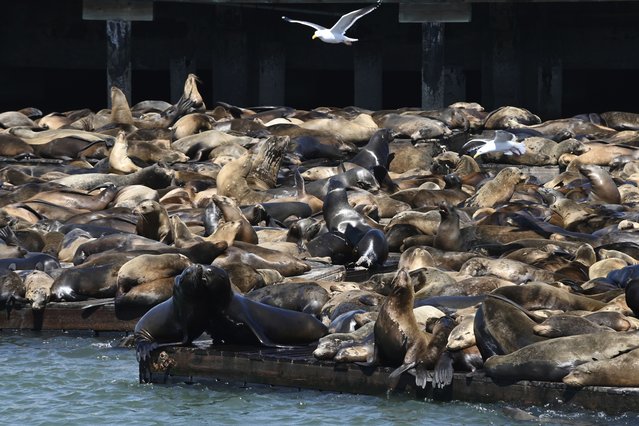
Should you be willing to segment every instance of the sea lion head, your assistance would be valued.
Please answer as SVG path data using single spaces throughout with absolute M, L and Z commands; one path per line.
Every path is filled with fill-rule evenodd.
M 414 301 L 414 291 L 411 279 L 405 267 L 398 270 L 397 274 L 393 280 L 391 294 L 387 297 L 395 299 L 399 302 L 397 306 L 412 306 Z
M 226 272 L 220 268 L 211 265 L 195 264 L 184 269 L 182 273 L 176 276 L 173 291 L 173 298 L 183 301 L 185 300 L 208 304 L 218 304 L 223 301 L 228 301 L 231 294 L 231 290 L 230 281 Z

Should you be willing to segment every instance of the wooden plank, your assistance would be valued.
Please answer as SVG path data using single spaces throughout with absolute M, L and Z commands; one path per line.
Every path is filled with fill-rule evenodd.
M 50 302 L 42 312 L 34 311 L 30 308 L 12 310 L 8 318 L 4 311 L 0 317 L 0 329 L 5 330 L 9 329 L 36 330 L 82 330 L 105 331 L 132 331 L 139 318 L 125 321 L 116 318 L 113 304 L 82 309 L 103 299 L 82 302 L 68 302 L 62 303 Z
M 199 382 L 203 383 L 221 380 L 373 395 L 383 395 L 387 393 L 388 376 L 393 368 L 381 367 L 371 368 L 349 363 L 342 364 L 314 359 L 311 354 L 313 347 L 298 348 L 293 350 L 266 348 L 242 348 L 226 346 L 208 346 L 210 342 L 203 341 L 192 347 L 173 347 L 156 350 L 152 355 L 152 383 Z M 570 388 L 562 383 L 531 381 L 523 381 L 511 384 L 497 382 L 479 372 L 470 378 L 463 373 L 455 373 L 452 385 L 442 389 L 434 389 L 429 383 L 425 389 L 414 387 L 414 377 L 404 372 L 395 392 L 421 399 L 428 398 L 440 401 L 496 402 L 501 401 L 527 405 L 538 405 L 550 408 L 565 408 L 571 406 L 600 411 L 610 414 L 619 414 L 639 407 L 639 388 L 598 387 Z M 159 356 L 165 361 L 162 367 L 157 361 Z

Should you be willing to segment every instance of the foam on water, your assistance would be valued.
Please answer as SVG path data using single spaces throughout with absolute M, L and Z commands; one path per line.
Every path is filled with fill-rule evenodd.
M 335 424 L 366 425 L 426 424 L 433 425 L 595 424 L 620 425 L 636 423 L 635 415 L 613 417 L 586 411 L 559 412 L 540 408 L 525 408 L 538 419 L 534 421 L 518 421 L 505 413 L 504 406 L 498 404 L 440 403 L 395 397 L 388 398 L 263 386 L 221 382 L 213 385 L 185 384 L 168 386 L 138 383 L 138 370 L 133 350 L 117 348 L 118 336 L 94 337 L 89 335 L 0 332 L 0 360 L 2 383 L 0 387 L 0 418 L 3 424 L 115 424 L 140 425 L 161 424 L 184 425 L 213 424 L 238 425 L 252 424 L 315 425 Z

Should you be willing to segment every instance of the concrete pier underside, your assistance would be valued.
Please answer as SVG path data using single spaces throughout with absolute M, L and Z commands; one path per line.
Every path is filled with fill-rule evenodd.
M 546 119 L 586 112 L 633 110 L 639 89 L 632 81 L 639 67 L 639 56 L 635 54 L 639 33 L 635 18 L 639 15 L 639 2 L 554 2 L 399 2 L 388 0 L 350 29 L 348 34 L 361 40 L 352 46 L 330 45 L 311 39 L 312 29 L 280 20 L 282 15 L 330 26 L 340 15 L 370 2 L 242 1 L 176 1 L 68 0 L 57 2 L 25 1 L 3 4 L 4 25 L 1 29 L 4 53 L 0 56 L 0 107 L 4 110 L 35 106 L 49 112 L 87 107 L 98 110 L 108 105 L 105 89 L 112 83 L 122 85 L 132 103 L 147 99 L 161 99 L 173 102 L 179 97 L 186 74 L 194 71 L 202 80 L 202 91 L 208 103 L 223 101 L 245 106 L 283 104 L 301 108 L 354 105 L 375 109 L 413 106 L 433 108 L 459 101 L 477 101 L 488 109 L 509 104 L 527 108 Z

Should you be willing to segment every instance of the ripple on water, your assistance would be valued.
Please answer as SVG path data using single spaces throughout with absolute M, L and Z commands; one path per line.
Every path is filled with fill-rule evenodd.
M 3 384 L 0 388 L 0 418 L 3 424 L 90 424 L 111 425 L 121 423 L 132 425 L 170 424 L 175 425 L 221 424 L 230 425 L 260 424 L 305 425 L 343 424 L 356 425 L 393 425 L 425 423 L 432 425 L 468 425 L 593 424 L 620 425 L 633 424 L 637 415 L 612 417 L 596 413 L 576 411 L 560 412 L 539 408 L 525 409 L 540 418 L 534 422 L 518 422 L 504 413 L 500 404 L 434 403 L 396 397 L 387 398 L 263 386 L 242 386 L 221 382 L 206 386 L 199 384 L 182 384 L 166 386 L 139 383 L 135 353 L 130 349 L 117 348 L 118 337 L 75 336 L 71 334 L 49 335 L 42 333 L 4 333 L 0 334 L 0 357 Z M 25 407 L 46 407 L 45 409 L 25 411 Z

